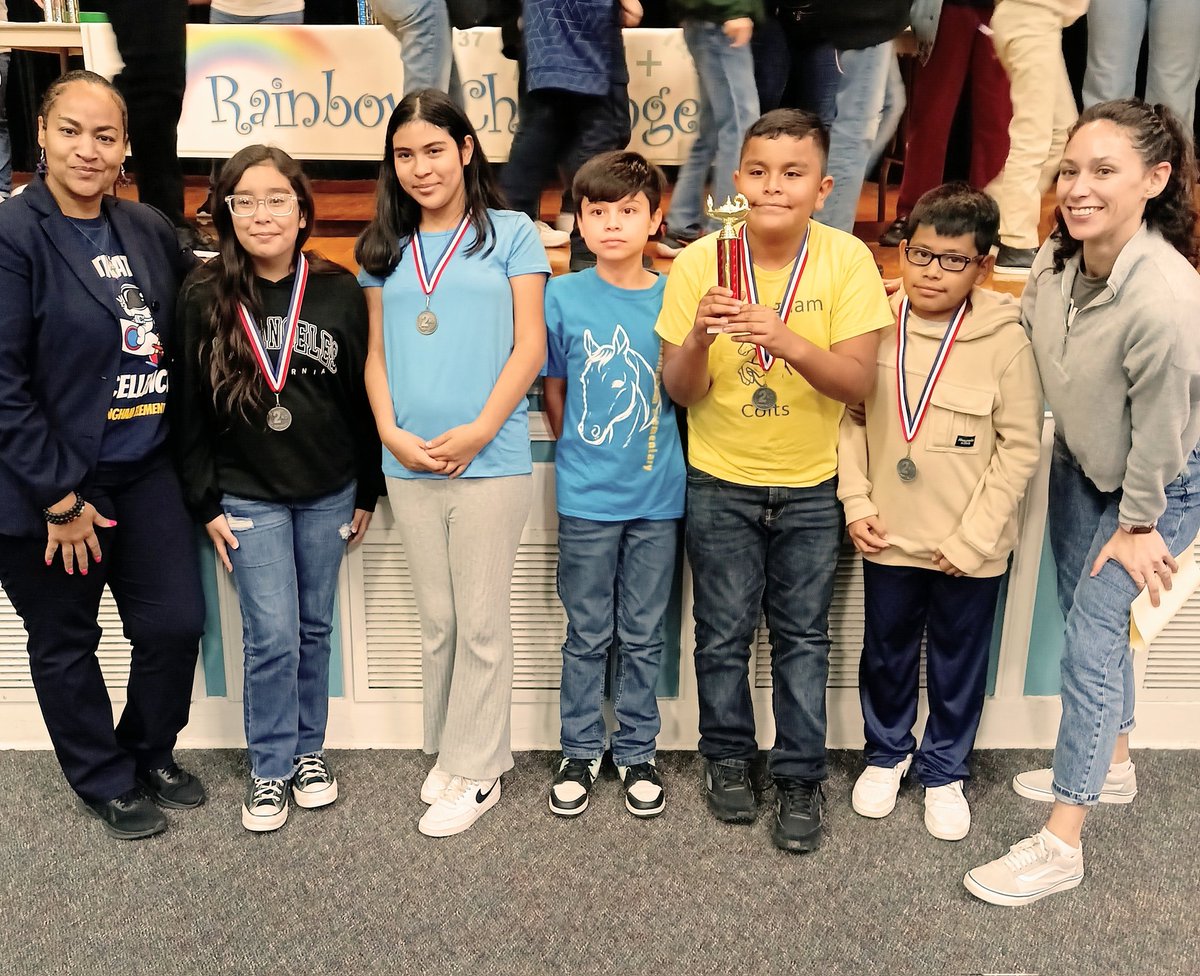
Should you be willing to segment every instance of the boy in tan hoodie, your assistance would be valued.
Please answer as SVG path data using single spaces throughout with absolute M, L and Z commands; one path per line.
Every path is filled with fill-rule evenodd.
M 859 675 L 868 765 L 853 789 L 853 807 L 862 816 L 882 818 L 893 810 L 900 783 L 912 764 L 925 792 L 925 823 L 931 835 L 959 841 L 970 829 L 970 811 L 962 789 L 982 709 L 995 610 L 1001 579 L 1016 541 L 1018 505 L 1038 462 L 1044 404 L 1035 363 L 1014 299 L 980 287 L 990 274 L 1000 217 L 996 203 L 984 193 L 959 182 L 923 194 L 910 216 L 907 241 L 901 244 L 903 289 L 892 298 L 898 326 L 881 334 L 875 390 L 865 401 L 865 427 L 849 410 L 842 421 L 839 445 L 839 493 L 852 541 L 864 557 L 865 634 Z M 921 637 L 926 636 L 929 717 L 919 750 L 912 732 L 917 713 Z

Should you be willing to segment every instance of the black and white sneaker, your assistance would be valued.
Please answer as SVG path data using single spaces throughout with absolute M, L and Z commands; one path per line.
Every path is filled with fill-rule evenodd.
M 654 759 L 630 766 L 619 766 L 618 771 L 622 780 L 626 808 L 632 815 L 643 818 L 651 818 L 661 814 L 665 806 L 665 789 Z
M 266 832 L 276 830 L 286 822 L 288 815 L 288 781 L 284 779 L 263 779 L 251 775 L 248 780 L 242 815 L 243 826 L 248 830 L 255 832 Z
M 311 755 L 300 758 L 291 783 L 292 794 L 297 806 L 308 809 L 318 808 L 334 803 L 338 797 L 338 783 L 322 755 Z
M 581 814 L 587 807 L 592 787 L 599 773 L 602 756 L 591 760 L 585 759 L 563 757 L 549 791 L 549 808 L 554 814 L 565 817 L 572 817 Z

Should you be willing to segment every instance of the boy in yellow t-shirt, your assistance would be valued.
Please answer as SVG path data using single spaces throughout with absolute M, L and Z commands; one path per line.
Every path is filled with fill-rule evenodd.
M 751 204 L 740 243 L 750 258 L 745 297 L 716 286 L 716 235 L 701 238 L 679 254 L 668 280 L 657 330 L 664 340 L 663 380 L 673 400 L 690 409 L 686 545 L 693 576 L 701 753 L 706 761 L 706 790 L 710 811 L 723 822 L 752 822 L 758 809 L 749 766 L 758 751 L 748 677 L 750 646 L 763 608 L 771 636 L 776 738 L 768 765 L 777 789 L 772 839 L 784 851 L 810 851 L 820 846 L 825 759 L 825 694 L 828 666 L 828 614 L 843 525 L 836 490 L 838 426 L 844 403 L 857 403 L 873 388 L 878 331 L 892 324 L 888 302 L 868 248 L 852 236 L 810 220 L 833 186 L 825 171 L 829 133 L 812 113 L 783 108 L 766 114 L 748 129 L 733 182 Z

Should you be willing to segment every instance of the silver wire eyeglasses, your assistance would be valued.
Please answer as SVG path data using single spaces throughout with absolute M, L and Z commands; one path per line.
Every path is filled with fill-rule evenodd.
M 238 217 L 245 218 L 254 216 L 260 204 L 264 206 L 269 214 L 276 217 L 284 217 L 289 215 L 293 212 L 297 198 L 295 194 L 289 193 L 270 193 L 264 198 L 257 198 L 249 194 L 232 194 L 225 197 L 225 201 L 232 215 Z
M 922 247 L 909 245 L 905 247 L 905 255 L 911 264 L 921 267 L 928 266 L 935 258 L 942 269 L 948 272 L 962 272 L 972 264 L 981 261 L 986 255 L 969 256 L 952 252 L 936 253 Z

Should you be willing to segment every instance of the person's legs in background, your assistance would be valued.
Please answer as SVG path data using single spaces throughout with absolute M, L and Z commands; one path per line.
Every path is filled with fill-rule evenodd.
M 1087 59 L 1082 88 L 1082 100 L 1085 108 L 1100 102 L 1134 95 L 1136 76 L 1142 41 L 1146 28 L 1149 0 L 1091 0 L 1087 16 Z M 1197 7 L 1189 0 L 1184 0 L 1180 6 Z M 1192 62 L 1196 61 L 1194 43 L 1191 50 Z
M 878 129 L 875 140 L 870 150 L 866 171 L 868 174 L 874 170 L 897 132 L 907 106 L 907 93 L 898 57 L 894 55 L 888 70 L 884 101 Z
M 372 0 L 372 8 L 377 22 L 395 36 L 400 43 L 404 70 L 402 94 L 426 88 L 435 88 L 448 93 L 461 106 L 461 91 L 453 56 L 451 27 L 447 7 L 443 0 Z
M 1187 132 L 1193 132 L 1197 86 L 1200 79 L 1200 4 L 1190 0 L 1151 0 L 1149 21 L 1149 59 L 1145 100 L 1150 104 L 1165 103 L 1180 117 Z

